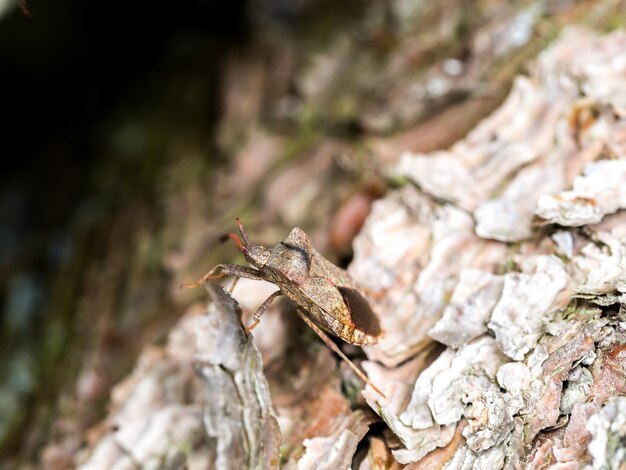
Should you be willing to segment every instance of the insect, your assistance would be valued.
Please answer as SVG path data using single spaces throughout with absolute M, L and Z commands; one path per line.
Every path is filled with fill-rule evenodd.
M 183 287 L 193 287 L 198 286 L 211 279 L 217 279 L 227 276 L 269 281 L 277 286 L 279 290 L 270 295 L 259 307 L 253 316 L 253 323 L 246 329 L 247 333 L 257 326 L 263 314 L 275 299 L 282 295 L 289 297 L 297 306 L 297 312 L 304 322 L 367 383 L 383 397 L 382 392 L 370 382 L 366 375 L 353 363 L 346 356 L 328 336 L 326 332 L 330 333 L 349 343 L 357 345 L 367 345 L 376 343 L 382 336 L 379 320 L 362 293 L 360 288 L 347 272 L 331 263 L 315 250 L 305 232 L 299 228 L 292 229 L 287 238 L 270 249 L 263 246 L 251 243 L 240 220 L 236 219 L 243 243 L 236 234 L 230 233 L 226 236 L 232 239 L 248 261 L 253 267 L 227 264 L 218 264 L 197 281 Z

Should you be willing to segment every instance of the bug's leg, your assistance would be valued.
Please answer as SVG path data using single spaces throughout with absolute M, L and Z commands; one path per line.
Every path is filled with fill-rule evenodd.
M 320 328 L 299 309 L 296 310 L 298 314 L 305 322 L 323 341 L 331 350 L 339 355 L 365 383 L 371 386 L 382 398 L 386 398 L 384 394 L 370 381 L 366 374 L 353 363 L 339 348 L 328 336 L 321 328 Z
M 200 286 L 210 279 L 219 279 L 226 276 L 231 276 L 242 277 L 255 280 L 264 280 L 263 274 L 259 271 L 253 268 L 236 265 L 221 264 L 217 265 L 196 281 L 182 284 L 181 287 L 186 288 L 191 288 Z
M 260 318 L 276 297 L 282 295 L 282 292 L 279 290 L 270 295 L 259 307 L 253 316 L 253 323 L 245 329 L 245 332 L 248 333 L 256 327 L 260 323 Z
M 231 293 L 232 294 L 240 278 L 241 277 L 234 277 L 231 285 L 228 290 L 230 294 Z
M 121 451 L 123 455 L 127 457 L 130 462 L 135 468 L 139 469 L 143 468 L 143 464 L 133 455 L 132 450 L 126 447 L 126 445 L 120 442 L 115 436 L 112 441 L 115 446 Z

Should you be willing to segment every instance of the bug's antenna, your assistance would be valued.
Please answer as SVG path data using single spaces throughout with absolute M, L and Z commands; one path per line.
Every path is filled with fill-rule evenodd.
M 245 246 L 249 246 L 252 244 L 251 243 L 243 226 L 239 218 L 236 218 L 236 220 L 239 230 L 244 241 Z
M 228 233 L 219 238 L 223 242 L 229 239 L 233 240 L 237 246 L 237 247 L 240 251 L 244 253 L 248 253 L 249 251 L 247 247 L 242 243 L 238 236 L 234 233 Z

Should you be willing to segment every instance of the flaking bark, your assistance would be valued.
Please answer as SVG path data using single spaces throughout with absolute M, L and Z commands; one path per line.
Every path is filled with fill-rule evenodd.
M 238 306 L 218 287 L 209 286 L 215 323 L 193 326 L 204 347 L 194 366 L 204 381 L 204 391 L 192 399 L 190 434 L 197 437 L 198 416 L 204 416 L 205 431 L 191 455 L 206 455 L 221 468 L 275 466 L 280 437 L 287 468 L 310 468 L 317 462 L 343 469 L 358 462 L 361 469 L 376 468 L 369 459 L 380 459 L 394 467 L 466 469 L 535 468 L 621 465 L 624 454 L 623 428 L 611 425 L 625 408 L 619 396 L 626 394 L 625 326 L 626 230 L 623 165 L 626 159 L 624 101 L 626 35 L 620 31 L 604 37 L 581 30 L 569 30 L 540 56 L 529 73 L 517 79 L 505 104 L 449 150 L 432 153 L 408 153 L 385 171 L 404 184 L 376 202 L 356 242 L 350 274 L 377 294 L 373 300 L 386 335 L 378 344 L 364 348 L 369 361 L 362 364 L 372 381 L 383 388 L 385 400 L 365 386 L 363 397 L 384 423 L 384 430 L 368 437 L 359 454 L 358 446 L 372 420 L 351 406 L 366 408 L 355 393 L 350 402 L 340 391 L 361 391 L 362 384 L 337 369 L 329 353 L 303 341 L 295 346 L 289 339 L 295 329 L 278 306 L 270 308 L 256 331 L 260 351 L 268 359 L 267 373 L 282 431 L 279 435 L 257 350 L 242 330 Z M 117 442 L 114 432 L 107 432 L 93 447 L 109 446 L 122 459 L 136 461 L 137 441 Z M 268 295 L 257 284 L 242 282 L 233 293 L 253 309 Z M 132 394 L 117 395 L 117 405 L 132 410 Z M 133 423 L 132 415 L 119 415 L 122 428 Z M 175 374 L 191 363 L 177 364 Z
M 364 394 L 402 444 L 386 440 L 398 462 L 418 465 L 434 448 L 454 447 L 439 464 L 447 469 L 546 468 L 581 468 L 588 463 L 598 468 L 623 456 L 623 444 L 601 444 L 601 436 L 622 431 L 607 429 L 606 416 L 616 413 L 620 402 L 606 400 L 626 393 L 626 367 L 624 318 L 624 280 L 626 276 L 626 216 L 623 211 L 625 182 L 624 81 L 604 79 L 626 71 L 626 33 L 618 32 L 602 37 L 580 30 L 571 30 L 542 54 L 528 76 L 518 78 L 505 104 L 450 150 L 426 154 L 405 154 L 393 172 L 409 179 L 420 187 L 409 185 L 377 201 L 361 235 L 356 239 L 356 256 L 350 270 L 355 278 L 372 286 L 383 280 L 387 295 L 377 300 L 387 338 L 365 349 L 371 361 L 363 365 L 389 398 L 386 402 L 367 389 Z M 449 346 L 427 368 L 417 369 L 399 365 L 433 338 Z M 456 426 L 462 426 L 463 443 L 453 442 Z M 594 110 L 581 126 L 581 108 Z M 398 381 L 415 384 L 398 388 Z
M 277 421 L 272 409 L 269 388 L 263 372 L 263 362 L 260 354 L 249 334 L 244 333 L 241 321 L 241 309 L 236 301 L 218 285 L 206 284 L 211 302 L 206 319 L 207 328 L 197 336 L 202 347 L 195 356 L 195 370 L 203 380 L 206 399 L 204 410 L 204 424 L 210 442 L 215 440 L 217 453 L 215 464 L 216 469 L 244 468 L 255 469 L 275 469 L 279 467 L 279 449 L 282 441 Z
M 79 459 L 79 467 L 84 469 L 167 468 L 219 469 L 275 469 L 279 467 L 280 431 L 272 408 L 268 385 L 263 372 L 263 360 L 250 335 L 244 333 L 241 323 L 241 310 L 237 302 L 219 286 L 206 284 L 211 301 L 207 313 L 191 312 L 171 331 L 166 348 L 151 348 L 143 354 L 133 374 L 114 389 L 112 409 L 90 447 Z

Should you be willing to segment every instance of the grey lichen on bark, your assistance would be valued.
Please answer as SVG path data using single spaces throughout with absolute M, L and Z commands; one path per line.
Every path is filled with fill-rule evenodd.
M 143 352 L 133 373 L 113 390 L 110 413 L 92 438 L 89 448 L 82 451 L 77 460 L 81 469 L 130 468 L 221 469 L 274 469 L 279 467 L 281 434 L 272 408 L 268 385 L 264 375 L 261 356 L 250 335 L 245 333 L 241 324 L 241 310 L 238 303 L 221 286 L 206 284 L 211 302 L 207 311 L 199 306 L 191 310 L 170 333 L 166 346 L 149 348 Z
M 215 463 L 216 469 L 244 468 L 255 469 L 267 469 L 278 468 L 280 463 L 279 452 L 281 441 L 280 429 L 272 408 L 268 384 L 264 375 L 262 358 L 249 333 L 244 332 L 241 321 L 242 311 L 237 302 L 222 287 L 208 283 L 206 287 L 211 301 L 201 334 L 197 336 L 199 346 L 195 359 L 195 370 L 203 380 L 206 399 L 204 410 L 204 422 L 209 439 L 215 441 L 217 453 Z
M 588 421 L 587 428 L 591 434 L 592 438 L 589 444 L 589 451 L 593 459 L 592 469 L 615 468 L 623 468 L 626 461 L 626 448 L 623 443 L 626 437 L 626 397 L 615 397 L 610 399 L 604 407 L 598 412 L 590 417 Z
M 619 408 L 616 400 L 602 408 L 606 400 L 626 393 L 625 327 L 626 231 L 624 163 L 626 159 L 624 100 L 626 33 L 619 31 L 604 37 L 572 28 L 541 55 L 527 76 L 517 78 L 506 102 L 451 149 L 427 154 L 406 153 L 390 172 L 414 183 L 392 192 L 376 203 L 355 245 L 355 258 L 350 270 L 355 278 L 368 285 L 382 283 L 386 294 L 375 300 L 387 335 L 379 344 L 365 348 L 370 361 L 363 364 L 375 383 L 382 383 L 386 401 L 367 388 L 363 394 L 400 441 L 387 440 L 397 462 L 419 465 L 437 448 L 448 449 L 437 463 L 442 467 L 483 469 L 558 466 L 581 468 L 586 461 L 596 468 L 623 455 L 624 445 L 614 438 L 606 447 L 602 441 L 621 432 L 600 423 Z M 448 346 L 435 360 L 411 368 L 409 359 L 434 339 Z

